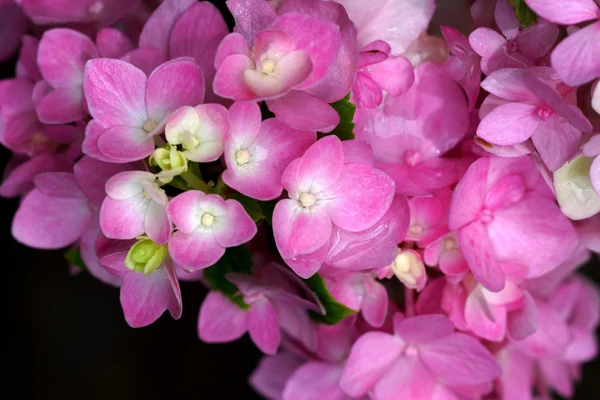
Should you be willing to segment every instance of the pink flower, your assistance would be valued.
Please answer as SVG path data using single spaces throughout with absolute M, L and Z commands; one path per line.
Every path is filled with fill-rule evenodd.
M 577 107 L 564 101 L 552 82 L 543 76 L 521 69 L 503 69 L 493 73 L 481 83 L 483 88 L 500 99 L 498 106 L 484 116 L 477 129 L 478 136 L 490 143 L 505 146 L 520 144 L 531 138 L 538 153 L 548 168 L 553 171 L 561 167 L 579 148 L 581 141 L 581 132 L 588 133 L 592 131 L 592 126 Z
M 355 76 L 357 59 L 355 29 L 339 4 L 314 0 L 301 1 L 293 0 L 287 1 L 278 8 L 279 17 L 272 8 L 262 0 L 229 0 L 228 5 L 236 19 L 236 28 L 240 33 L 235 32 L 227 36 L 220 45 L 216 56 L 215 65 L 217 69 L 214 84 L 215 94 L 240 101 L 266 99 L 269 109 L 283 122 L 295 129 L 328 132 L 334 129 L 339 122 L 339 114 L 328 104 L 344 97 L 350 89 Z
M 100 222 L 103 233 L 109 238 L 120 239 L 133 239 L 145 233 L 150 239 L 159 244 L 167 243 L 171 234 L 172 225 L 167 213 L 167 207 L 168 199 L 165 193 L 156 182 L 156 176 L 149 172 L 141 171 L 130 171 L 117 174 L 106 182 L 106 197 L 102 203 L 100 214 Z
M 515 68 L 545 64 L 544 58 L 551 50 L 559 34 L 558 28 L 554 25 L 542 20 L 520 32 L 520 23 L 515 13 L 514 8 L 510 5 L 508 0 L 497 0 L 495 8 L 495 21 L 503 35 L 490 28 L 480 27 L 470 34 L 469 39 L 472 48 L 482 57 L 481 68 L 486 75 L 503 68 Z
M 168 207 L 168 215 L 176 226 L 177 230 L 169 242 L 169 251 L 175 263 L 181 266 L 186 270 L 193 271 L 209 267 L 218 261 L 225 252 L 226 248 L 242 245 L 252 239 L 258 231 L 256 225 L 238 201 L 231 199 L 226 201 L 216 195 L 211 194 L 207 195 L 199 191 L 192 190 L 182 193 L 170 201 Z
M 424 260 L 425 264 L 431 267 L 438 266 L 441 271 L 445 274 L 447 279 L 451 282 L 459 282 L 469 271 L 469 267 L 459 247 L 458 236 L 453 232 L 440 237 L 426 246 L 424 253 Z
M 508 159 L 493 157 L 482 158 L 474 162 L 455 189 L 450 209 L 449 228 L 458 232 L 461 251 L 474 275 L 481 284 L 490 291 L 496 292 L 504 289 L 507 270 L 514 263 L 527 268 L 526 277 L 531 278 L 543 275 L 555 268 L 569 257 L 577 245 L 578 237 L 570 221 L 562 214 L 557 206 L 553 195 L 530 157 L 524 157 Z
M 598 59 L 600 38 L 600 23 L 597 21 L 572 34 L 559 43 L 551 55 L 551 64 L 562 81 L 571 86 L 577 86 L 592 80 L 600 75 L 600 60 Z M 549 0 L 527 0 L 526 3 L 540 16 L 555 23 L 565 25 L 574 25 L 585 21 L 596 20 L 600 17 L 600 9 L 593 0 L 573 0 L 564 4 Z
M 107 27 L 99 30 L 96 36 L 96 43 L 100 56 L 106 58 L 120 58 L 126 54 L 134 50 L 134 46 L 130 39 L 122 32 L 114 28 Z
M 357 77 L 351 92 L 351 101 L 358 106 L 362 107 L 373 108 L 379 106 L 383 100 L 385 94 L 392 96 L 398 96 L 403 94 L 411 87 L 414 82 L 414 73 L 413 68 L 409 60 L 403 57 L 390 56 L 391 49 L 390 45 L 385 42 L 379 40 L 369 44 L 359 53 L 358 70 Z
M 229 273 L 226 278 L 237 286 L 249 308 L 245 311 L 218 292 L 210 292 L 204 300 L 199 314 L 198 327 L 199 336 L 202 340 L 213 343 L 229 342 L 237 339 L 247 332 L 260 350 L 267 354 L 275 354 L 282 338 L 282 333 L 296 339 L 310 351 L 314 350 L 316 345 L 314 327 L 306 310 L 320 311 L 314 303 L 301 299 L 294 283 L 281 267 L 271 264 L 258 265 L 253 269 L 253 276 Z
M 121 163 L 138 160 L 151 155 L 155 147 L 154 136 L 162 132 L 170 114 L 182 106 L 187 105 L 195 106 L 204 100 L 204 81 L 201 70 L 192 59 L 180 58 L 166 63 L 155 69 L 148 78 L 143 71 L 124 61 L 112 59 L 99 59 L 91 60 L 86 64 L 83 86 L 90 113 L 94 119 L 88 123 L 83 149 L 86 154 L 102 160 Z
M 24 13 L 14 0 L 0 0 L 0 61 L 3 61 L 11 57 L 11 56 L 18 48 L 20 43 L 21 37 L 27 29 L 28 23 Z
M 70 172 L 73 166 L 64 154 L 57 155 L 43 154 L 27 160 L 19 164 L 6 175 L 0 186 L 0 196 L 8 198 L 22 196 L 26 194 L 34 188 L 34 180 L 37 175 L 47 172 Z
M 452 192 L 449 190 L 442 190 L 429 197 L 412 197 L 409 201 L 411 221 L 406 239 L 412 241 L 416 242 L 419 247 L 424 248 L 429 244 L 448 232 L 448 214 Z
M 91 23 L 92 22 L 100 26 L 104 26 L 109 25 L 115 22 L 128 12 L 135 4 L 137 0 L 15 0 L 30 18 L 37 24 Z
M 437 381 L 450 387 L 455 386 L 484 385 L 492 381 L 502 374 L 500 368 L 489 352 L 474 338 L 454 331 L 454 325 L 443 315 L 425 315 L 403 319 L 400 313 L 394 319 L 394 334 L 379 332 L 369 332 L 360 337 L 353 346 L 343 371 L 340 383 L 341 388 L 349 395 L 357 397 L 370 393 L 378 399 L 383 400 L 398 398 L 408 398 L 418 400 L 427 400 L 433 398 L 434 391 L 441 390 L 436 388 Z
M 295 159 L 301 157 L 304 153 L 316 140 L 316 132 L 301 131 L 288 127 L 277 119 L 271 118 L 261 122 L 261 114 L 259 106 L 255 103 L 244 103 L 236 102 L 230 108 L 231 128 L 227 137 L 225 147 L 225 161 L 228 167 L 223 173 L 223 179 L 226 184 L 236 190 L 248 196 L 261 200 L 271 200 L 279 197 L 283 189 L 282 183 L 282 175 L 289 164 Z
M 284 173 L 282 183 L 290 198 L 277 203 L 273 216 L 273 225 L 276 244 L 284 259 L 292 259 L 299 256 L 310 254 L 320 249 L 326 250 L 334 227 L 353 232 L 360 232 L 371 227 L 384 216 L 390 207 L 393 199 L 394 184 L 385 174 L 369 165 L 358 162 L 345 164 L 344 148 L 341 141 L 335 136 L 328 136 L 311 146 L 301 158 L 293 161 Z M 304 268 L 292 267 L 298 275 L 306 278 L 314 274 L 321 264 Z

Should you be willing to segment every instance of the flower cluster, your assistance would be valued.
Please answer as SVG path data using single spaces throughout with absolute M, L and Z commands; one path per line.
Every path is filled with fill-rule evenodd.
M 231 32 L 219 10 L 210 2 L 191 0 L 0 0 L 0 59 L 7 58 L 21 44 L 14 78 L 0 81 L 0 143 L 15 153 L 0 186 L 0 196 L 22 198 L 11 229 L 16 240 L 39 250 L 68 248 L 67 259 L 107 284 L 119 287 L 124 317 L 131 327 L 149 326 L 167 310 L 174 319 L 182 317 L 181 281 L 192 281 L 209 289 L 198 316 L 198 336 L 206 342 L 229 342 L 247 333 L 265 356 L 250 378 L 251 385 L 268 400 L 371 399 L 375 400 L 514 399 L 550 398 L 551 391 L 571 397 L 580 365 L 597 355 L 595 332 L 600 318 L 600 292 L 576 270 L 600 249 L 600 134 L 600 85 L 592 84 L 600 75 L 600 8 L 591 0 L 476 0 L 470 9 L 477 28 L 467 36 L 452 27 L 441 26 L 442 39 L 426 33 L 435 9 L 434 0 L 226 0 L 236 25 Z M 30 23 L 36 34 L 24 35 Z

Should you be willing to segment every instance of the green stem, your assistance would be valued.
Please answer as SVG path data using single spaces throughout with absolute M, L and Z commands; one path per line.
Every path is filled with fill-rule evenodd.
M 209 192 L 209 185 L 191 171 L 189 170 L 179 175 L 187 184 L 189 188 L 199 190 L 205 193 Z

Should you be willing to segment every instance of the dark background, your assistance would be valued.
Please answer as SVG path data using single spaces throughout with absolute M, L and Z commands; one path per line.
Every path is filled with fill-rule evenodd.
M 29 249 L 15 242 L 10 235 L 11 220 L 18 205 L 18 200 L 0 199 L 1 296 L 1 303 L 4 309 L 3 330 L 7 334 L 2 342 L 2 361 L 1 396 L 13 398 L 111 399 L 146 400 L 170 398 L 227 399 L 260 399 L 247 384 L 247 378 L 259 360 L 260 353 L 247 337 L 230 344 L 204 344 L 197 338 L 196 323 L 200 303 L 206 291 L 200 284 L 182 282 L 184 308 L 182 320 L 173 321 L 168 314 L 149 327 L 138 329 L 129 328 L 124 320 L 119 302 L 119 290 L 103 284 L 84 272 L 72 277 L 60 251 L 52 252 Z M 598 399 L 600 364 L 598 359 L 584 366 L 582 383 L 577 388 L 576 399 Z M 443 1 L 433 24 L 445 23 L 456 26 L 459 21 L 465 21 L 465 14 L 450 13 L 447 4 L 456 2 Z M 596 257 L 592 264 L 584 268 L 585 273 L 600 283 L 600 266 Z M 14 64 L 14 60 L 0 65 L 0 79 L 13 76 Z M 10 152 L 0 147 L 0 171 L 6 164 Z M 221 7 L 224 2 L 212 1 Z

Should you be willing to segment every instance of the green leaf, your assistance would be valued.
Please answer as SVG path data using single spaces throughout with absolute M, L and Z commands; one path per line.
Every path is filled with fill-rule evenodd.
M 332 132 L 326 134 L 322 133 L 319 133 L 319 137 L 330 135 L 335 135 L 342 140 L 351 140 L 355 138 L 353 131 L 355 124 L 352 122 L 356 111 L 356 105 L 350 102 L 350 93 L 342 99 L 330 105 L 337 111 L 340 116 L 340 122 Z
M 261 207 L 260 206 L 258 201 L 237 192 L 227 195 L 228 198 L 237 200 L 244 208 L 249 215 L 254 221 L 254 222 L 258 222 L 266 218 Z
M 334 325 L 351 315 L 357 313 L 357 311 L 349 308 L 336 300 L 327 289 L 324 280 L 319 274 L 316 274 L 311 277 L 304 280 L 307 285 L 319 300 L 325 311 L 325 316 L 311 311 L 311 316 L 314 321 L 327 324 L 328 325 Z
M 236 293 L 239 291 L 235 285 L 225 278 L 226 274 L 231 272 L 247 274 L 251 274 L 252 268 L 252 258 L 250 253 L 244 245 L 236 247 L 228 248 L 223 256 L 216 264 L 204 270 L 203 276 L 210 286 L 212 290 L 218 291 L 229 298 L 233 302 L 246 311 L 249 307 L 244 301 L 242 296 Z
M 87 268 L 81 256 L 80 249 L 75 247 L 68 250 L 64 253 L 64 257 L 70 265 L 74 266 L 82 270 L 87 270 Z
M 525 2 L 525 0 L 509 0 L 510 5 L 515 9 L 516 15 L 520 22 L 522 26 L 526 28 L 536 23 L 537 21 L 537 16 L 534 11 L 530 9 L 528 5 Z M 556 1 L 562 1 L 558 0 Z
M 266 221 L 270 224 L 272 224 L 272 220 L 274 209 L 277 203 L 277 200 L 273 200 L 271 201 L 261 201 L 258 203 L 261 208 Z

